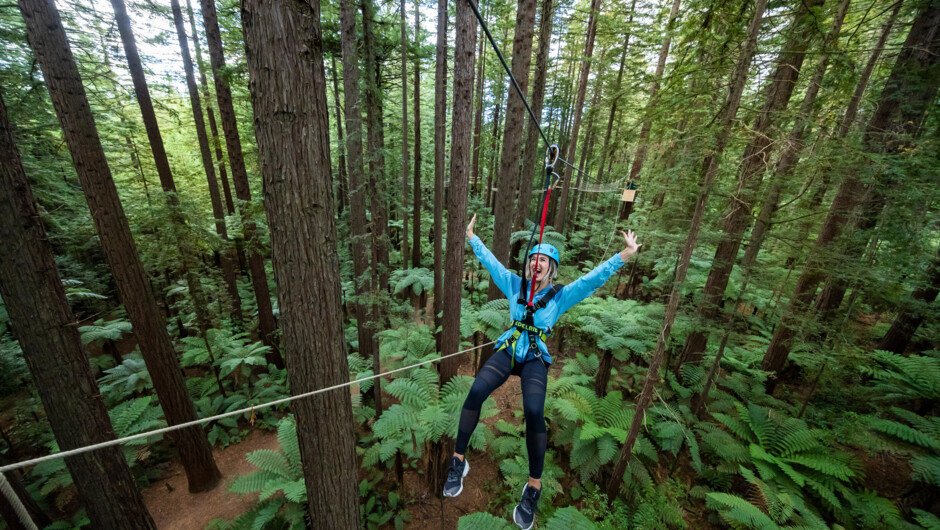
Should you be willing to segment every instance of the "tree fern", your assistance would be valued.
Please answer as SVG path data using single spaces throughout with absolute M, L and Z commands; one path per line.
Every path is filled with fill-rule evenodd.
M 477 512 L 460 517 L 458 521 L 458 530 L 510 530 L 516 528 L 514 525 L 510 525 L 507 520 L 485 512 Z
M 575 507 L 569 506 L 570 507 L 561 508 L 555 511 L 545 524 L 544 528 L 547 530 L 592 530 L 597 527 L 590 519 L 580 512 Z

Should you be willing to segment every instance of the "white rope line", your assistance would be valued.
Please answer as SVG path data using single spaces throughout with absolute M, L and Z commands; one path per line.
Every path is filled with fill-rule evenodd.
M 366 377 L 343 383 L 249 407 L 175 425 L 104 442 L 52 454 L 0 467 L 0 474 L 47 461 L 76 455 L 117 445 L 127 442 L 203 424 L 216 420 L 239 415 L 309 397 L 318 394 L 345 387 L 384 376 L 440 361 L 494 344 L 496 340 L 491 342 L 460 351 Z
M 29 530 L 38 530 L 37 526 L 32 519 L 27 510 L 13 490 L 3 473 L 0 473 L 0 492 L 10 501 L 18 518 L 25 528 Z M 9 525 L 12 526 L 13 522 L 8 520 Z

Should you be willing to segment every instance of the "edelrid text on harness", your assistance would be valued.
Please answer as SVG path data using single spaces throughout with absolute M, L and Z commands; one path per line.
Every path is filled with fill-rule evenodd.
M 528 305 L 527 294 L 528 282 L 523 278 L 521 286 L 521 292 L 517 302 L 525 307 L 525 315 L 523 320 L 511 320 L 512 334 L 497 351 L 508 349 L 511 356 L 511 366 L 514 366 L 516 343 L 523 332 L 528 333 L 530 349 L 535 350 L 535 358 L 541 358 L 541 352 L 538 348 L 537 339 L 546 342 L 551 333 L 551 328 L 544 330 L 534 325 L 534 316 L 535 312 L 545 307 L 564 286 L 560 284 L 553 285 L 543 297 L 532 305 Z

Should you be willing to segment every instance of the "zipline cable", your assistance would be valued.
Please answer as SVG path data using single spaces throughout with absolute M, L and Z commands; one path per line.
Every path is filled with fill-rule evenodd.
M 3 473 L 0 473 L 0 492 L 7 498 L 14 509 L 17 517 L 26 529 L 31 530 L 38 530 L 37 526 L 32 519 L 28 511 L 13 489 Z M 12 526 L 13 522 L 8 520 L 8 524 Z
M 342 388 L 420 366 L 437 362 L 494 344 L 495 340 L 491 342 L 453 353 L 437 357 L 406 366 L 339 384 L 245 408 L 158 429 L 121 438 L 64 451 L 0 467 L 0 474 L 47 461 L 80 454 L 117 445 L 123 443 L 199 425 L 220 419 L 239 415 L 309 397 L 318 394 Z

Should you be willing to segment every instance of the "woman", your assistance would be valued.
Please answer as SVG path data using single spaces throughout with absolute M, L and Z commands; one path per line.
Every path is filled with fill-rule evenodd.
M 541 489 L 541 477 L 547 441 L 544 413 L 548 369 L 552 359 L 545 343 L 552 327 L 561 315 L 603 285 L 639 248 L 634 232 L 622 233 L 626 247 L 589 273 L 567 286 L 551 286 L 557 272 L 559 253 L 552 245 L 539 244 L 529 252 L 528 261 L 524 268 L 524 280 L 504 267 L 472 232 L 476 219 L 474 214 L 467 229 L 467 236 L 477 257 L 488 270 L 494 282 L 510 301 L 511 328 L 497 339 L 494 353 L 479 371 L 462 409 L 455 449 L 444 490 L 444 496 L 455 497 L 461 493 L 463 480 L 469 470 L 465 454 L 470 437 L 478 422 L 482 404 L 488 396 L 512 375 L 520 375 L 526 428 L 526 444 L 529 461 L 529 479 L 523 490 L 521 501 L 514 510 L 514 522 L 524 530 L 532 527 Z M 530 284 L 535 294 L 529 307 Z

